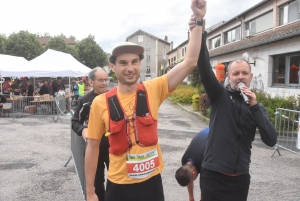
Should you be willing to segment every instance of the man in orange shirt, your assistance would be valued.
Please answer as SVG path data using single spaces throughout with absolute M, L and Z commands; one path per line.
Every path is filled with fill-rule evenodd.
M 112 53 L 109 59 L 111 68 L 115 73 L 118 80 L 118 86 L 110 91 L 100 95 L 95 98 L 91 107 L 87 135 L 88 141 L 88 145 L 86 149 L 85 162 L 86 190 L 88 201 L 98 201 L 98 198 L 94 191 L 94 181 L 99 151 L 99 146 L 101 139 L 104 134 L 108 136 L 110 145 L 109 154 L 110 163 L 108 173 L 105 201 L 164 201 L 164 195 L 161 176 L 164 167 L 161 150 L 158 143 L 157 128 L 158 109 L 161 104 L 176 87 L 191 73 L 195 66 L 200 52 L 203 28 L 202 20 L 206 13 L 206 0 L 192 0 L 191 8 L 197 20 L 192 22 L 198 25 L 192 31 L 185 59 L 165 75 L 151 80 L 145 81 L 139 84 L 137 82 L 140 76 L 141 60 L 143 59 L 144 47 L 128 42 L 119 43 L 113 48 Z

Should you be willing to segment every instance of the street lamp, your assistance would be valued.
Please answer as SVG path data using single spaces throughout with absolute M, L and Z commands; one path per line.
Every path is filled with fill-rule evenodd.
M 248 52 L 244 52 L 246 53 L 243 53 L 242 57 L 250 64 L 253 64 L 255 67 L 256 63 L 256 60 L 254 59 L 253 63 L 251 63 L 249 62 L 250 54 Z

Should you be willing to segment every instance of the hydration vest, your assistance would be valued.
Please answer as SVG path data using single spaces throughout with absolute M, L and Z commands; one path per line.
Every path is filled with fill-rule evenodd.
M 106 93 L 106 100 L 108 109 L 109 121 L 109 129 L 110 135 L 108 136 L 110 145 L 109 152 L 115 155 L 119 155 L 124 153 L 130 149 L 133 145 L 145 146 L 149 146 L 156 145 L 158 141 L 157 128 L 157 120 L 154 119 L 151 114 L 150 109 L 148 102 L 148 97 L 144 87 L 142 84 L 138 84 L 137 92 L 133 114 L 132 118 L 128 119 L 119 101 L 117 94 L 117 87 L 114 88 Z M 133 122 L 135 139 L 135 142 L 132 142 L 130 138 L 130 122 Z

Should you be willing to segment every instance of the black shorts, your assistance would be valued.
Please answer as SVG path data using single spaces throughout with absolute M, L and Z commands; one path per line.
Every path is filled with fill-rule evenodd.
M 117 184 L 110 182 L 112 181 L 107 180 L 107 183 L 105 197 L 105 201 L 164 201 L 164 195 L 161 176 L 160 174 L 157 175 L 145 181 L 140 183 L 130 184 Z
M 201 191 L 202 201 L 246 201 L 248 194 L 250 182 L 250 174 L 245 174 L 238 176 L 228 176 L 221 173 L 201 168 L 200 179 L 200 185 Z

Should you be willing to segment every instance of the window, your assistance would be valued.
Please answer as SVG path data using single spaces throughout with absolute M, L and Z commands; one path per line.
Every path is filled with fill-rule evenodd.
M 176 55 L 173 59 L 174 63 L 176 60 Z
M 275 56 L 273 57 L 274 61 L 273 84 L 275 85 L 294 86 L 300 86 L 299 78 L 300 70 L 299 72 L 300 60 L 300 53 L 296 53 L 298 54 L 282 55 Z
M 246 30 L 249 30 L 249 34 L 255 34 L 272 28 L 273 26 L 273 11 L 272 11 L 268 13 L 255 19 L 251 21 L 246 23 Z
M 146 48 L 146 50 L 150 50 L 150 43 L 147 43 Z
M 297 20 L 300 19 L 300 1 L 294 1 L 290 3 L 281 7 L 280 10 L 280 25 L 283 25 Z
M 219 47 L 221 44 L 221 36 L 220 35 L 210 40 L 210 44 L 208 45 L 210 45 L 210 49 L 213 49 Z
M 225 44 L 240 40 L 241 38 L 241 27 L 238 27 L 225 33 Z
M 143 35 L 138 35 L 138 42 L 143 42 Z
M 147 61 L 150 61 L 150 54 L 147 54 Z
M 182 48 L 182 57 L 184 57 L 185 53 L 185 48 Z
M 147 67 L 146 72 L 149 73 L 150 73 L 150 65 L 147 65 Z
M 166 50 L 164 48 L 162 55 L 163 53 L 163 60 L 166 60 Z

